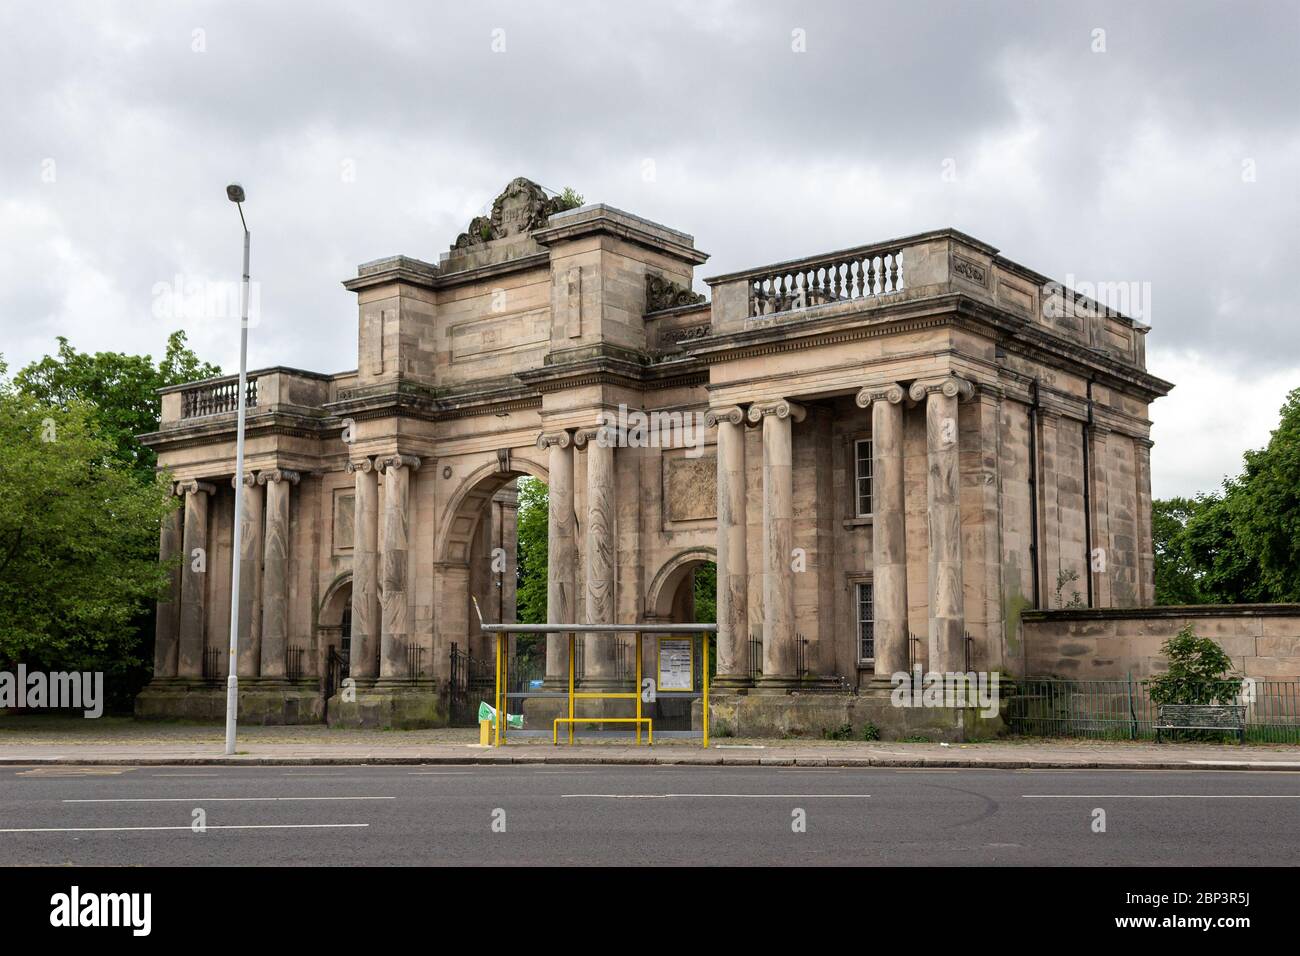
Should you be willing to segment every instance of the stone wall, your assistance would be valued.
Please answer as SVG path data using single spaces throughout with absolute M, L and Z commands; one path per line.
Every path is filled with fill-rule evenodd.
M 1265 604 L 1257 605 L 1217 605 L 1039 611 L 1023 611 L 1021 620 L 1025 652 L 1025 676 L 1109 679 L 1126 676 L 1144 677 L 1163 672 L 1168 665 L 1160 651 L 1161 644 L 1190 622 L 1198 636 L 1213 638 L 1222 646 L 1245 676 L 1267 679 L 1300 679 L 1300 604 Z

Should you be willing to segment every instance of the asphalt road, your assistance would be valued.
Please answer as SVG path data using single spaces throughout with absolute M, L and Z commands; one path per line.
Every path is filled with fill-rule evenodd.
M 1300 774 L 1288 772 L 1032 771 L 962 770 L 440 765 L 421 767 L 0 767 L 0 865 L 261 865 L 599 864 L 1294 865 L 1300 858 Z M 1105 833 L 1093 832 L 1097 809 L 1105 811 Z M 193 832 L 196 811 L 202 811 L 207 832 Z M 794 831 L 801 810 L 806 831 Z

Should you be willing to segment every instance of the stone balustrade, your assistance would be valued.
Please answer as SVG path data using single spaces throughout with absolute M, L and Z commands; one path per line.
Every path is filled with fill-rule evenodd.
M 181 418 L 186 419 L 198 418 L 210 415 L 237 411 L 238 377 L 213 381 L 189 388 L 182 392 Z M 246 394 L 245 407 L 252 408 L 257 406 L 258 379 L 250 376 L 246 383 Z
M 323 406 L 330 400 L 334 377 L 290 368 L 274 367 L 247 372 L 245 407 L 252 413 L 259 414 L 284 410 L 300 414 L 319 415 Z M 231 375 L 160 389 L 162 401 L 161 425 L 163 429 L 187 425 L 197 420 L 222 415 L 234 416 L 237 411 L 238 375 Z
M 889 294 L 903 290 L 903 256 L 901 248 L 894 246 L 865 246 L 857 249 L 781 264 L 748 278 L 750 316 L 760 316 L 829 303 Z

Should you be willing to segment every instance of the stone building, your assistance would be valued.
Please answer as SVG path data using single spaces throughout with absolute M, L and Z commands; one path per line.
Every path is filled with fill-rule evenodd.
M 434 265 L 403 255 L 364 264 L 344 285 L 358 297 L 358 368 L 329 375 L 276 366 L 249 374 L 239 664 L 247 720 L 319 720 L 329 651 L 346 640 L 360 701 L 351 711 L 331 705 L 330 717 L 405 724 L 443 721 L 452 647 L 486 653 L 469 597 L 476 594 L 488 620 L 514 619 L 513 570 L 491 564 L 495 548 L 513 562 L 515 479 L 530 475 L 550 485 L 548 612 L 553 622 L 628 623 L 690 620 L 693 569 L 715 561 L 718 575 L 717 689 L 720 707 L 788 708 L 793 691 L 869 690 L 874 680 L 906 669 L 1026 671 L 1021 610 L 1076 605 L 1126 609 L 1153 604 L 1148 404 L 1173 387 L 1145 371 L 1145 327 L 1078 295 L 960 231 L 940 230 L 703 279 L 710 298 L 693 291 L 705 255 L 689 235 L 600 203 L 567 209 L 530 181 L 517 178 Z M 169 599 L 159 604 L 154 681 L 137 702 L 141 715 L 220 713 L 225 660 L 229 615 L 237 379 L 225 377 L 164 390 L 161 429 L 145 437 L 185 502 L 160 532 L 163 558 L 182 554 Z M 583 674 L 592 681 L 613 675 L 621 641 L 603 636 L 587 647 Z M 545 663 L 551 680 L 567 673 L 566 643 L 552 638 Z M 206 570 L 187 558 L 204 548 Z

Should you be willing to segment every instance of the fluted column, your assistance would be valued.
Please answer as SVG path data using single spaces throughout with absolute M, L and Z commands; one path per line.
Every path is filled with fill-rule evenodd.
M 941 672 L 957 672 L 965 669 L 964 637 L 965 631 L 960 503 L 958 400 L 973 397 L 973 385 L 953 376 L 931 383 L 916 382 L 910 388 L 910 397 L 915 401 L 925 400 L 928 469 L 927 490 L 929 540 L 928 596 L 929 600 L 929 670 Z
M 419 457 L 398 454 L 384 458 L 381 463 L 385 481 L 384 540 L 380 571 L 382 611 L 380 669 L 380 679 L 404 679 L 410 676 L 407 657 L 407 649 L 410 637 L 407 588 L 409 537 L 409 498 L 410 474 L 421 466 Z
M 780 690 L 795 684 L 798 680 L 794 627 L 793 517 L 792 422 L 801 422 L 806 416 L 805 410 L 795 403 L 782 400 L 752 405 L 747 413 L 751 422 L 762 423 L 763 458 L 763 621 L 763 674 L 758 683 L 759 687 Z
M 264 549 L 260 675 L 265 678 L 283 679 L 286 674 L 286 653 L 288 646 L 288 618 L 290 487 L 297 484 L 300 476 L 297 472 L 284 469 L 274 469 L 258 474 L 258 483 L 266 489 L 266 523 Z
M 717 427 L 717 534 L 716 555 L 717 577 L 717 673 L 715 684 L 720 688 L 744 686 L 751 682 L 748 665 L 748 570 L 747 559 L 744 410 L 734 407 L 710 410 L 706 415 L 706 425 Z
M 373 679 L 377 676 L 377 654 L 381 620 L 378 583 L 378 497 L 377 474 L 371 461 L 364 458 L 347 464 L 347 470 L 354 475 L 354 530 L 352 576 L 352 608 L 349 668 L 350 676 L 358 680 Z
M 586 624 L 615 624 L 615 484 L 613 436 L 603 427 L 577 435 L 578 442 L 587 448 L 587 517 L 585 537 L 585 600 Z M 596 681 L 611 680 L 615 677 L 617 642 L 613 634 L 590 634 L 587 639 L 584 661 L 584 678 Z
M 883 387 L 863 388 L 855 400 L 860 407 L 870 407 L 872 416 L 872 585 L 874 608 L 874 675 L 887 679 L 896 673 L 908 671 L 909 662 L 907 606 L 907 566 L 903 445 L 903 389 L 895 383 Z
M 263 561 L 263 487 L 250 471 L 244 477 L 243 510 L 240 533 L 240 575 L 238 621 L 238 677 L 258 677 L 260 672 L 262 622 L 262 603 L 261 584 Z M 232 487 L 237 480 L 232 476 Z
M 577 550 L 574 503 L 573 440 L 568 431 L 542 434 L 538 440 L 539 448 L 548 449 L 548 504 L 547 623 L 577 623 L 576 575 L 577 571 Z M 568 672 L 568 634 L 547 634 L 546 665 L 546 681 L 553 686 L 566 685 Z
M 200 678 L 202 674 L 206 615 L 205 601 L 208 552 L 207 529 L 210 496 L 216 491 L 213 485 L 193 480 L 179 483 L 178 487 L 185 495 L 181 576 L 181 602 L 179 619 L 177 673 L 181 677 Z
M 174 678 L 177 674 L 178 646 L 178 632 L 181 592 L 181 564 L 183 541 L 183 520 L 184 508 L 172 509 L 161 521 L 159 554 L 161 563 L 176 565 L 168 569 L 167 589 L 157 603 L 153 677 L 158 678 Z

